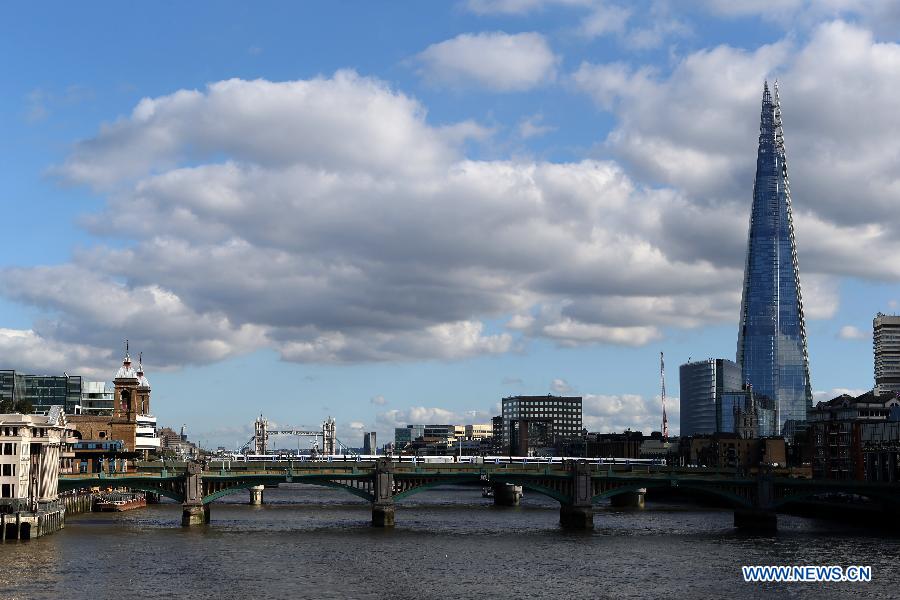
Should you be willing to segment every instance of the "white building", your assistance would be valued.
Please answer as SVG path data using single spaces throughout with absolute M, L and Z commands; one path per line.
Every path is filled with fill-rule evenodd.
M 71 470 L 74 454 L 72 448 L 73 439 L 66 425 L 66 419 L 61 407 L 55 407 L 46 414 L 0 414 L 0 505 L 13 506 L 17 510 L 35 510 L 39 504 L 55 501 L 58 496 L 57 488 L 61 464 L 64 470 Z

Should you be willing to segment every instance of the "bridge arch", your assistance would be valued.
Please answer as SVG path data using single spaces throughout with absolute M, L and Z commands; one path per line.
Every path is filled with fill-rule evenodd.
M 618 495 L 637 492 L 642 489 L 666 489 L 671 490 L 680 495 L 684 493 L 696 493 L 700 495 L 727 501 L 729 505 L 735 508 L 753 508 L 752 501 L 730 491 L 717 487 L 691 484 L 680 481 L 674 487 L 670 481 L 644 481 L 623 486 L 605 491 L 592 497 L 592 502 L 602 499 L 611 498 Z
M 801 502 L 807 500 L 811 500 L 834 492 L 829 492 L 821 490 L 803 490 L 803 491 L 785 496 L 777 499 L 772 503 L 772 507 L 777 510 L 795 502 Z M 900 496 L 894 494 L 864 491 L 860 492 L 854 492 L 855 495 L 867 498 L 872 501 L 879 502 L 886 506 L 890 506 L 896 508 L 900 508 Z

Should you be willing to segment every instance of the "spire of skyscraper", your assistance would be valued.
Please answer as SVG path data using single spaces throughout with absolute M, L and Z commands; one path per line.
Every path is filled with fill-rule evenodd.
M 766 82 L 763 92 L 756 174 L 750 220 L 737 350 L 737 362 L 741 367 L 743 380 L 752 384 L 755 393 L 764 394 L 775 400 L 778 412 L 779 429 L 784 430 L 786 422 L 806 421 L 806 411 L 812 400 L 807 351 L 807 343 L 793 226 L 791 200 L 777 81 L 774 86 L 774 99 Z M 790 436 L 793 431 L 782 431 Z

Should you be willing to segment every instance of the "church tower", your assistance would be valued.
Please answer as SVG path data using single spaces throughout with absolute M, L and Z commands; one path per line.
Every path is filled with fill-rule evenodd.
M 118 370 L 114 378 L 115 398 L 113 412 L 113 419 L 123 419 L 127 421 L 134 421 L 139 409 L 138 398 L 139 377 L 133 368 L 129 353 L 128 343 L 126 339 L 125 354 L 122 365 Z

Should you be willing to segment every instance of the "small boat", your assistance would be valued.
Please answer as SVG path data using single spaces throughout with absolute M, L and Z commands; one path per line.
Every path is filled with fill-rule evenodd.
M 142 494 L 111 494 L 104 497 L 98 498 L 94 505 L 93 511 L 108 512 L 122 512 L 146 506 L 146 497 Z

